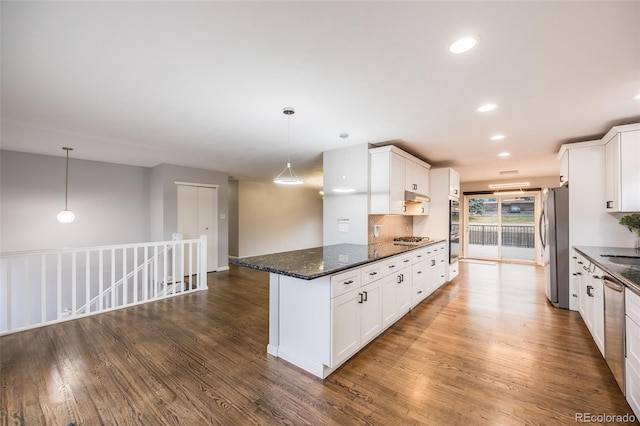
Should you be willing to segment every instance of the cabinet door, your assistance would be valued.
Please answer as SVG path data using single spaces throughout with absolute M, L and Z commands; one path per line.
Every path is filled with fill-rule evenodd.
M 411 307 L 412 293 L 412 267 L 406 267 L 399 271 L 400 281 L 396 288 L 396 300 L 398 307 L 398 316 L 400 317 L 404 315 L 409 311 Z
M 427 259 L 422 259 L 413 264 L 412 269 L 412 307 L 414 307 L 422 301 L 427 295 L 428 270 L 427 263 Z
M 560 185 L 563 185 L 569 181 L 569 151 L 570 150 L 566 149 L 561 158 L 560 165 L 560 174 L 559 179 Z
M 627 212 L 640 212 L 640 130 L 621 133 L 620 138 L 620 211 Z
M 337 365 L 348 358 L 360 348 L 361 344 L 360 296 L 362 292 L 354 290 L 332 299 L 332 344 L 331 349 L 332 357 L 331 361 L 333 366 Z
M 361 288 L 360 292 L 363 296 L 360 308 L 361 310 L 361 345 L 364 345 L 381 332 L 382 328 L 381 303 L 381 279 L 374 282 Z
M 390 168 L 391 166 L 390 199 L 389 214 L 400 214 L 404 213 L 404 202 L 405 194 L 404 196 L 405 186 L 404 182 L 405 178 L 405 159 L 401 156 L 391 152 L 391 161 Z
M 594 287 L 593 308 L 593 328 L 594 326 L 593 335 L 594 339 L 603 356 L 605 352 L 604 330 L 604 289 L 602 280 L 600 279 L 593 278 Z M 597 276 L 601 277 L 602 275 L 601 270 L 596 272 L 600 272 Z
M 619 211 L 620 207 L 620 134 L 616 134 L 612 139 L 607 142 L 605 149 L 605 207 L 607 211 Z
M 446 271 L 448 265 L 446 261 L 445 254 L 441 252 L 436 258 L 436 268 L 435 277 L 436 281 L 435 282 L 435 286 L 434 290 L 442 286 L 446 281 Z
M 453 169 L 449 169 L 449 195 L 453 197 L 460 197 L 460 180 L 459 173 Z
M 406 158 L 405 163 L 405 190 L 408 191 L 417 193 L 429 196 L 429 169 L 420 164 L 414 162 Z
M 400 284 L 400 274 L 395 273 L 382 278 L 382 299 L 381 303 L 382 307 L 382 327 L 385 329 L 396 321 L 399 317 L 398 308 L 398 304 L 396 299 L 397 295 L 396 286 Z

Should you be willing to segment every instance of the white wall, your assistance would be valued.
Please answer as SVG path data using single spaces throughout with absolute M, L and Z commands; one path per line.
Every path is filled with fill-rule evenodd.
M 0 151 L 0 194 L 1 206 L 0 233 L 1 241 L 0 250 L 4 252 L 117 244 L 148 241 L 150 237 L 149 218 L 149 172 L 147 168 L 75 159 L 72 150 L 69 164 L 69 209 L 76 214 L 76 220 L 70 224 L 60 224 L 56 218 L 57 213 L 64 209 L 65 179 L 65 157 L 58 157 L 10 151 Z
M 238 208 L 239 212 L 238 229 L 239 237 L 239 257 L 243 257 L 322 246 L 322 198 L 317 190 L 303 187 L 285 186 L 280 186 L 270 183 L 239 181 L 239 187 Z

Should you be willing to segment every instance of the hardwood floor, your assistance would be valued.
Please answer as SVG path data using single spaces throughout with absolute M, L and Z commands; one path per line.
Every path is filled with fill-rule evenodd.
M 207 291 L 11 335 L 0 338 L 0 406 L 2 424 L 49 425 L 145 424 L 192 425 L 217 424 L 377 424 L 478 425 L 575 424 L 575 413 L 620 414 L 632 413 L 578 313 L 553 308 L 545 301 L 541 268 L 515 264 L 492 265 L 463 263 L 460 276 L 427 299 L 324 381 L 265 353 L 268 340 L 268 274 L 242 268 L 211 274 Z

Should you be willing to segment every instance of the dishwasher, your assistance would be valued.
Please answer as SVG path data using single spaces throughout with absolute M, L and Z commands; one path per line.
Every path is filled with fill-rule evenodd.
M 602 280 L 604 285 L 604 303 L 605 351 L 605 359 L 619 386 L 623 394 L 625 394 L 624 372 L 625 356 L 625 321 L 624 298 L 624 285 L 608 274 L 603 272 Z

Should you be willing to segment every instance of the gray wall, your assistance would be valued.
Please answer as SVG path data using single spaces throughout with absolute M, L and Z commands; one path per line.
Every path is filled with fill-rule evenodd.
M 0 151 L 0 193 L 1 207 L 0 232 L 2 252 L 105 245 L 148 241 L 150 237 L 149 216 L 149 168 L 74 159 L 72 151 L 69 163 L 69 209 L 77 215 L 73 224 L 60 224 L 55 217 L 64 207 L 65 181 L 65 158 L 9 151 Z

